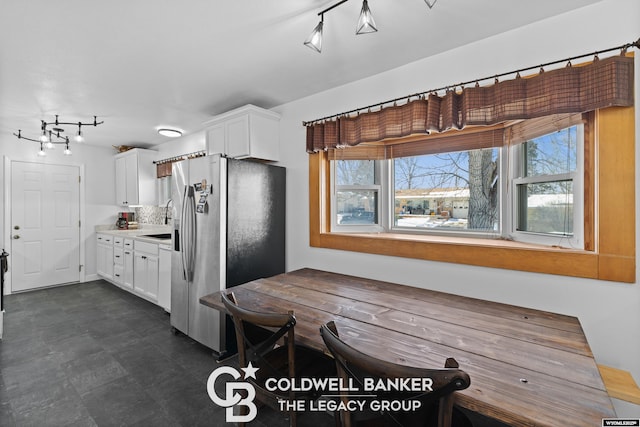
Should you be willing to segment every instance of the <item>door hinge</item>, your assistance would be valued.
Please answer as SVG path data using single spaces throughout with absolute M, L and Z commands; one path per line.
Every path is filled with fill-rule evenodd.
M 78 223 L 79 229 L 81 226 L 81 220 L 79 220 Z
M 83 265 L 79 265 L 79 272 L 83 271 L 82 270 Z
M 78 176 L 78 183 L 81 183 L 81 176 Z

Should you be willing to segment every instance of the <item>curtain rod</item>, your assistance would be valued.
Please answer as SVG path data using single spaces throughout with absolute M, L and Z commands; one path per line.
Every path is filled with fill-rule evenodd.
M 170 162 L 178 161 L 190 158 L 201 157 L 206 155 L 206 150 L 202 150 L 198 151 L 185 154 L 183 154 L 171 157 L 165 159 L 157 160 L 153 161 L 154 164 L 160 164 Z
M 624 51 L 630 47 L 634 47 L 640 49 L 640 38 L 634 42 L 628 43 L 618 46 L 602 50 L 562 59 L 549 62 L 538 65 L 527 67 L 482 78 L 475 79 L 460 83 L 429 90 L 385 101 L 336 114 L 331 115 L 309 121 L 302 121 L 303 126 L 308 126 L 323 121 L 377 107 L 381 107 L 387 104 L 422 96 L 427 94 L 450 89 L 460 86 L 462 87 L 469 84 L 492 79 L 497 79 L 508 75 L 517 74 L 537 68 L 542 68 L 564 62 L 568 62 L 590 56 L 597 56 L 600 54 L 610 52 L 616 50 L 620 50 Z

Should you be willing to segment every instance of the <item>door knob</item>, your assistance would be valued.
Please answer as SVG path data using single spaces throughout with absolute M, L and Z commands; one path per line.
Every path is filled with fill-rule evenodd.
M 18 239 L 21 237 L 19 235 L 15 235 L 14 234 L 13 239 Z
M 19 230 L 21 228 L 17 225 L 15 226 L 14 227 L 15 230 Z

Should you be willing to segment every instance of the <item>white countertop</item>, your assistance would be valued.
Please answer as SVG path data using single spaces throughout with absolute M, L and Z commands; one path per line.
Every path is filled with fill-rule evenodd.
M 161 244 L 170 244 L 171 239 L 163 239 L 152 237 L 147 237 L 144 235 L 152 234 L 171 233 L 172 231 L 171 226 L 167 225 L 139 224 L 139 228 L 130 230 L 126 229 L 119 229 L 114 226 L 116 225 L 98 225 L 94 228 L 96 233 L 106 234 L 114 236 L 120 236 L 130 238 L 134 238 L 137 240 Z

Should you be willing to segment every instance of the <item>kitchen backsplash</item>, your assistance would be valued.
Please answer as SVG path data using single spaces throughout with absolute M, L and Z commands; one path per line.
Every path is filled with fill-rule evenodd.
M 153 206 L 142 206 L 138 207 L 135 207 L 136 219 L 138 223 L 164 225 L 165 223 L 165 215 L 167 210 L 165 207 Z M 171 218 L 171 212 L 169 212 L 169 221 Z

